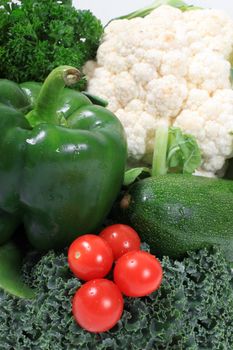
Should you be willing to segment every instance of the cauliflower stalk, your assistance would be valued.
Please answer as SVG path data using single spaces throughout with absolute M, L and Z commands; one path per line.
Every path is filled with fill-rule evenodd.
M 196 139 L 202 154 L 202 161 L 198 170 L 203 174 L 214 175 L 224 168 L 226 160 L 233 156 L 233 92 L 231 84 L 231 66 L 230 59 L 233 49 L 233 21 L 223 11 L 212 9 L 199 9 L 188 6 L 178 0 L 168 0 L 157 2 L 153 7 L 128 15 L 130 19 L 124 18 L 111 21 L 106 27 L 103 39 L 97 53 L 97 61 L 89 61 L 86 65 L 84 71 L 88 78 L 88 91 L 109 101 L 109 109 L 117 115 L 124 127 L 127 135 L 129 160 L 144 163 L 152 163 L 155 133 L 160 124 L 165 121 L 169 126 L 178 127 L 184 132 L 193 135 Z
M 126 187 L 138 179 L 150 176 L 164 175 L 168 173 L 193 174 L 200 165 L 201 163 L 201 155 L 199 147 L 194 136 L 182 132 L 180 128 L 168 126 L 167 122 L 162 121 L 156 130 L 155 141 L 152 164 L 151 168 L 145 167 L 130 168 L 125 172 L 124 181 Z

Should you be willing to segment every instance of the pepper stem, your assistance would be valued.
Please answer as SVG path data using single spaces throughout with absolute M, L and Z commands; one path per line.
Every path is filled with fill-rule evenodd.
M 63 90 L 65 86 L 70 86 L 78 82 L 81 78 L 81 74 L 78 69 L 70 66 L 59 66 L 53 70 L 48 76 L 44 82 L 39 93 L 34 109 L 27 114 L 26 117 L 33 128 L 36 124 L 47 123 L 58 125 L 62 125 L 65 121 L 63 117 L 57 113 L 57 108 L 59 97 Z

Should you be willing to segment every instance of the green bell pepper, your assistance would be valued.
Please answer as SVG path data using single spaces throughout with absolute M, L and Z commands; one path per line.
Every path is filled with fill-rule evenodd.
M 8 80 L 0 80 L 0 128 L 1 132 L 0 149 L 0 244 L 8 241 L 17 226 L 22 222 L 29 240 L 34 247 L 41 250 L 56 249 L 66 246 L 79 235 L 87 233 L 94 233 L 102 224 L 119 192 L 123 179 L 127 152 L 126 139 L 122 125 L 115 115 L 103 107 L 93 104 L 88 97 L 81 93 L 67 87 L 79 80 L 79 73 L 77 69 L 67 66 L 62 66 L 53 70 L 43 84 L 33 82 L 25 83 L 20 86 Z

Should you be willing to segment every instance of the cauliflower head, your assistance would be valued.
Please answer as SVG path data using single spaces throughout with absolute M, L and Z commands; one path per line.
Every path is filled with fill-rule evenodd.
M 117 115 L 124 127 L 127 135 L 129 160 L 133 160 L 150 163 L 152 159 L 156 127 L 164 120 L 171 126 L 179 127 L 185 132 L 195 136 L 202 153 L 202 164 L 199 171 L 214 174 L 223 168 L 226 160 L 233 156 L 233 93 L 230 76 L 231 70 L 230 58 L 233 50 L 233 21 L 223 11 L 212 9 L 203 9 L 183 12 L 175 7 L 164 5 L 154 10 L 144 18 L 122 19 L 112 21 L 105 29 L 104 37 L 97 53 L 96 61 L 87 62 L 84 71 L 88 79 L 88 91 L 109 101 L 109 109 Z

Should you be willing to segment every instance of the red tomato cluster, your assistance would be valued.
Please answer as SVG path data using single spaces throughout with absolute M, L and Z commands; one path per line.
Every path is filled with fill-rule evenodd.
M 74 241 L 69 248 L 68 255 L 68 262 L 71 270 L 77 277 L 86 282 L 77 291 L 73 299 L 72 310 L 74 316 L 78 324 L 85 329 L 91 332 L 104 332 L 110 329 L 118 322 L 122 315 L 124 302 L 122 294 L 131 297 L 140 297 L 148 295 L 159 288 L 162 280 L 162 268 L 160 262 L 151 254 L 140 250 L 140 239 L 136 231 L 126 225 L 120 224 L 116 224 L 107 227 L 98 235 L 88 234 L 81 236 Z M 105 278 L 111 270 L 114 262 L 113 275 L 114 282 Z

